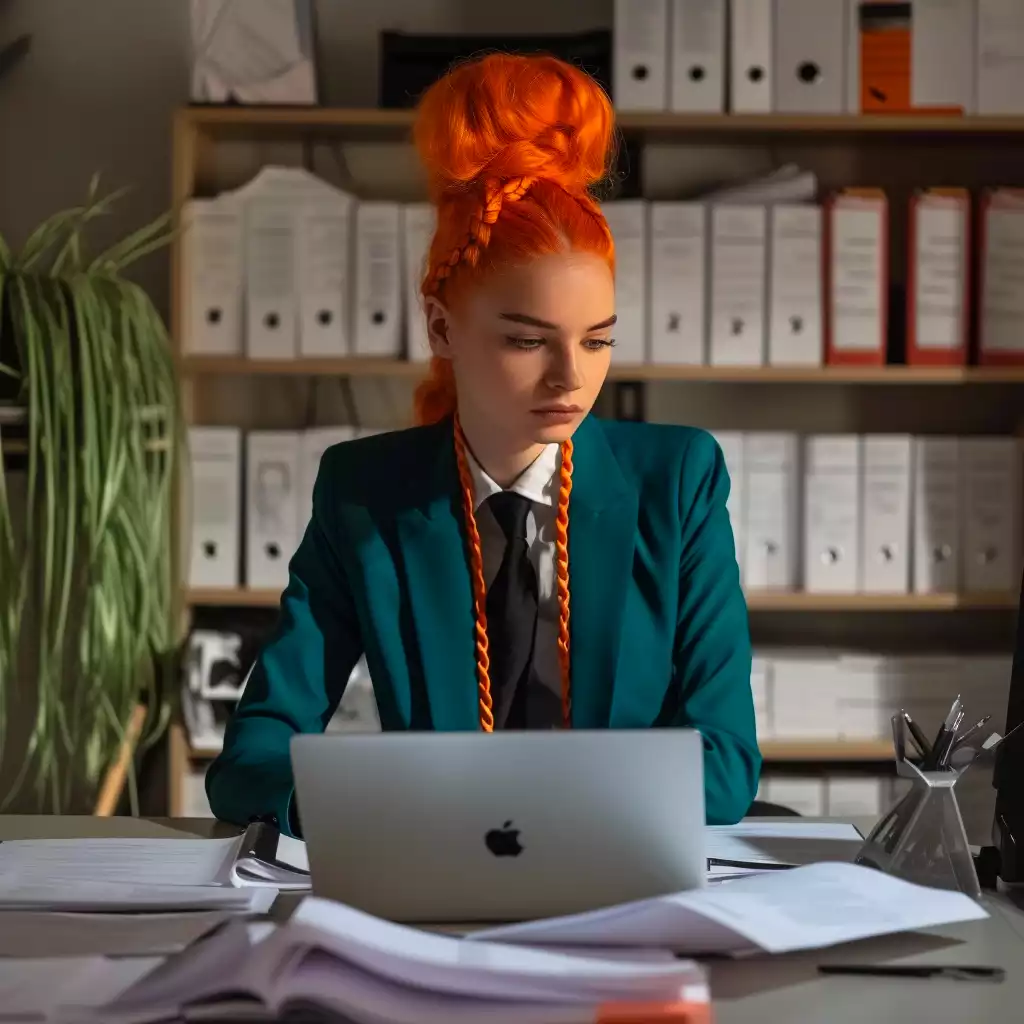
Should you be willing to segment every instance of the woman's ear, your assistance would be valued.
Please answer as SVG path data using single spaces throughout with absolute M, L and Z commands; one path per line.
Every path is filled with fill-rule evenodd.
M 429 344 L 433 355 L 445 359 L 452 359 L 452 354 L 449 334 L 451 323 L 450 313 L 446 306 L 435 296 L 427 296 L 424 301 L 424 306 Z

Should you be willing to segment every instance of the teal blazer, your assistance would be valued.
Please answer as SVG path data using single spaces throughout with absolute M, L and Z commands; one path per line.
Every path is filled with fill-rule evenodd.
M 383 730 L 475 730 L 479 728 L 471 589 L 451 419 L 435 425 L 382 434 L 335 445 L 324 454 L 314 491 L 312 518 L 292 561 L 276 627 L 253 667 L 243 697 L 227 727 L 224 748 L 206 775 L 211 810 L 220 818 L 243 825 L 254 816 L 274 815 L 287 831 L 295 826 L 289 743 L 295 733 L 324 731 L 340 700 L 352 668 L 365 652 Z M 686 427 L 600 420 L 585 418 L 574 436 L 574 470 L 569 515 L 572 723 L 574 728 L 694 727 L 703 737 L 707 822 L 733 823 L 749 811 L 761 770 L 750 685 L 751 651 L 747 614 L 726 505 L 730 484 L 720 449 L 708 432 Z

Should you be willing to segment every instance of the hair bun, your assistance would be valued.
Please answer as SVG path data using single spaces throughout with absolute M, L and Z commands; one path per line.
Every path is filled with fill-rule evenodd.
M 461 193 L 481 179 L 542 178 L 556 183 L 571 193 L 583 192 L 606 177 L 612 148 L 614 112 L 607 94 L 590 75 L 555 57 L 494 54 L 458 65 L 425 92 L 419 103 L 414 130 L 415 145 L 427 173 L 430 196 L 436 203 L 446 195 Z

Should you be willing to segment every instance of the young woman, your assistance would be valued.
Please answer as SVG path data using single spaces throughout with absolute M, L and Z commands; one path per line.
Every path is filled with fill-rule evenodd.
M 295 733 L 324 730 L 359 656 L 366 655 L 383 729 L 430 730 L 693 727 L 703 734 L 707 821 L 730 824 L 748 812 L 760 769 L 750 686 L 750 640 L 726 502 L 729 484 L 720 449 L 708 434 L 696 429 L 599 420 L 589 414 L 608 372 L 615 332 L 614 249 L 608 227 L 589 189 L 607 176 L 614 115 L 607 96 L 587 75 L 552 58 L 494 55 L 459 66 L 423 96 L 414 133 L 439 218 L 422 287 L 433 360 L 416 398 L 417 427 L 337 445 L 322 458 L 312 518 L 293 560 L 276 630 L 259 657 L 206 785 L 214 814 L 234 822 L 272 816 L 284 830 L 298 830 L 288 743 Z

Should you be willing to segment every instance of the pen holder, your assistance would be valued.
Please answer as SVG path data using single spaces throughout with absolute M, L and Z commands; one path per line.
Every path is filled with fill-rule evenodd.
M 981 889 L 954 787 L 965 770 L 922 771 L 913 762 L 897 757 L 897 774 L 912 781 L 911 789 L 876 825 L 857 854 L 855 862 L 924 886 L 960 891 L 973 898 L 981 897 Z

